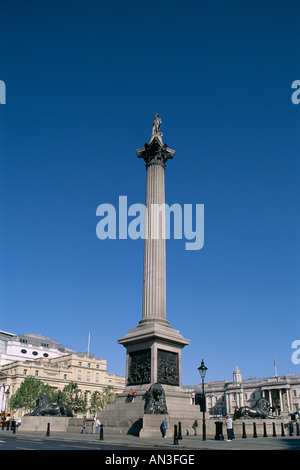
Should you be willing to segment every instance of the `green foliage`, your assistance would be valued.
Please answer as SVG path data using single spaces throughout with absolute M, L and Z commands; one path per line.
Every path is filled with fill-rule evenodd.
M 45 394 L 49 397 L 52 402 L 56 401 L 56 393 L 49 385 L 45 384 L 40 380 L 32 377 L 28 377 L 22 382 L 21 386 L 17 389 L 16 393 L 12 395 L 9 401 L 9 408 L 13 411 L 23 408 L 22 409 L 30 411 L 30 412 L 34 410 L 36 406 L 36 400 L 41 394 Z
M 94 391 L 96 392 L 93 392 L 90 399 L 90 403 L 89 410 L 91 413 L 95 413 L 97 410 L 101 410 L 102 401 L 101 394 L 99 391 Z
M 63 403 L 69 406 L 75 414 L 78 413 L 85 413 L 88 408 L 90 412 L 94 413 L 98 410 L 105 410 L 107 405 L 116 401 L 116 394 L 114 388 L 110 386 L 105 387 L 101 392 L 95 391 L 91 396 L 89 409 L 87 406 L 86 396 L 80 390 L 76 382 L 71 382 L 64 387 L 61 393 Z M 52 389 L 49 385 L 45 384 L 39 379 L 31 377 L 27 377 L 23 382 L 9 401 L 9 406 L 12 411 L 15 411 L 21 409 L 31 412 L 36 408 L 36 401 L 41 394 L 47 395 L 53 404 L 57 402 L 58 390 Z
M 98 410 L 102 411 L 106 409 L 107 404 L 110 404 L 115 402 L 116 398 L 116 394 L 114 389 L 112 386 L 108 386 L 104 388 L 102 392 L 97 391 L 92 394 L 91 396 L 89 410 L 90 412 L 94 413 Z
M 77 383 L 73 382 L 71 382 L 63 388 L 62 393 L 62 401 L 71 408 L 74 413 L 84 413 L 87 409 L 87 404 L 86 399 L 82 392 L 79 389 Z

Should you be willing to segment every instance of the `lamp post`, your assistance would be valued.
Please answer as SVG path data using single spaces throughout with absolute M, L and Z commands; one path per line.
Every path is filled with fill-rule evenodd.
M 203 441 L 207 440 L 206 439 L 206 427 L 205 418 L 206 404 L 205 395 L 204 384 L 204 380 L 207 369 L 207 368 L 204 364 L 203 358 L 200 366 L 198 369 L 199 372 L 202 380 L 202 401 L 203 421 Z

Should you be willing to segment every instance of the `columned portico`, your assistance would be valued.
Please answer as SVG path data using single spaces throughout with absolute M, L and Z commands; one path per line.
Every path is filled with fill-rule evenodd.
M 0 386 L 0 410 L 1 412 L 5 412 L 6 411 L 8 395 L 9 395 L 9 385 L 4 385 L 6 384 Z
M 290 388 L 289 386 L 283 387 L 280 385 L 275 385 L 271 386 L 266 386 L 262 388 L 262 392 L 265 397 L 269 400 L 270 404 L 273 409 L 275 414 L 288 413 L 292 412 L 291 405 Z

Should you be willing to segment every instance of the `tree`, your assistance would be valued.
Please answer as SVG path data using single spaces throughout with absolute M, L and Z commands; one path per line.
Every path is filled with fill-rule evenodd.
M 108 403 L 109 404 L 114 403 L 116 399 L 116 394 L 114 388 L 111 386 L 107 386 L 101 391 L 103 392 L 95 391 L 91 396 L 89 410 L 91 413 L 95 413 L 98 410 L 102 411 L 106 409 Z
M 62 401 L 70 407 L 74 413 L 84 413 L 87 409 L 87 404 L 86 399 L 82 392 L 82 391 L 79 390 L 77 383 L 73 382 L 71 382 L 63 388 L 62 393 Z
M 100 394 L 99 404 L 99 408 L 101 411 L 105 410 L 108 404 L 110 404 L 115 403 L 116 399 L 116 393 L 113 387 L 111 386 L 106 386 Z
M 21 385 L 17 390 L 11 397 L 9 401 L 9 406 L 12 411 L 15 411 L 22 408 L 31 412 L 35 409 L 36 405 L 36 400 L 41 394 L 45 394 L 49 397 L 51 401 L 55 401 L 56 394 L 55 396 L 56 391 L 52 389 L 49 385 L 45 384 L 40 380 L 33 377 L 28 377 L 24 379 Z
M 89 410 L 91 413 L 95 413 L 97 410 L 101 410 L 102 403 L 102 399 L 101 394 L 99 391 L 94 391 L 96 392 L 93 392 L 90 399 L 90 403 Z

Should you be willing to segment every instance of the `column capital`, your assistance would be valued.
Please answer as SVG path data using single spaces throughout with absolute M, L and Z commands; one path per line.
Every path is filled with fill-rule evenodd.
M 149 143 L 145 143 L 144 147 L 136 150 L 136 155 L 137 153 L 138 158 L 143 158 L 146 164 L 146 170 L 150 166 L 154 164 L 159 165 L 165 168 L 165 164 L 168 159 L 172 159 L 175 154 L 175 150 L 168 148 L 167 144 L 164 144 L 159 136 L 153 136 Z

